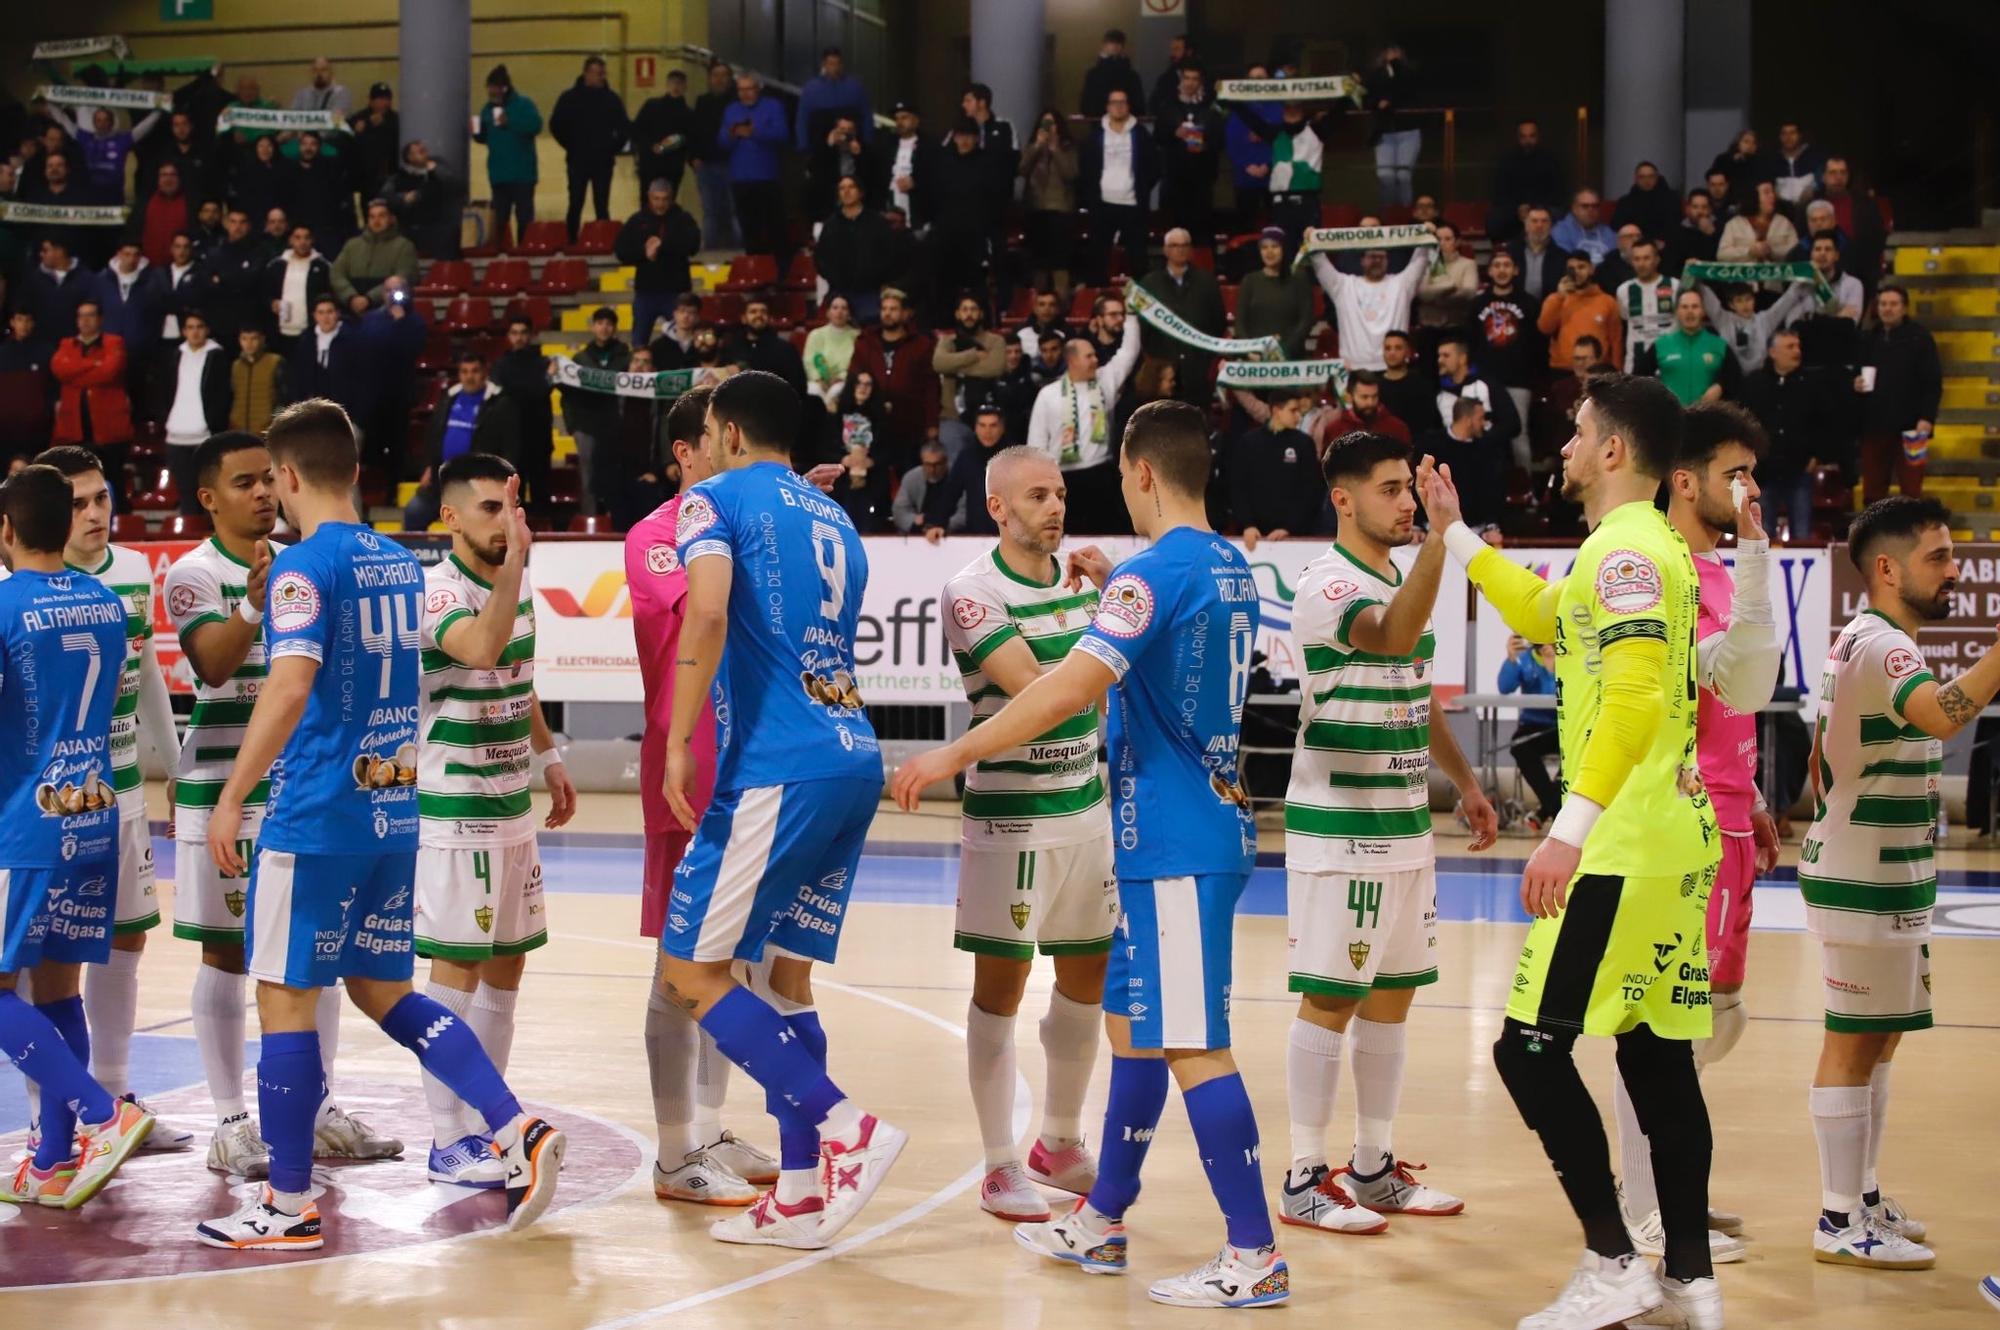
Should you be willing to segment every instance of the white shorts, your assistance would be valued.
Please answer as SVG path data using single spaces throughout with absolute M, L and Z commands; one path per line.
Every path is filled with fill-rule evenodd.
M 1047 956 L 1108 951 L 1119 917 L 1119 899 L 1108 836 L 1072 845 L 1036 850 L 1007 850 L 966 846 L 961 851 L 954 945 L 964 951 L 1029 961 L 1038 949 Z
M 241 877 L 224 874 L 212 861 L 205 838 L 199 841 L 176 839 L 173 936 L 206 944 L 243 945 L 245 938 L 245 916 L 251 865 L 256 861 L 256 837 L 262 823 L 263 807 L 244 808 L 238 850 L 247 869 Z M 198 826 L 191 827 L 183 821 L 187 810 L 177 810 L 176 829 L 179 836 L 205 830 L 205 815 Z
M 1929 948 L 1927 944 L 1871 946 L 1823 942 L 1822 949 L 1825 992 L 1825 1029 L 1837 1033 L 1880 1033 L 1927 1029 L 1933 1026 Z
M 1413 988 L 1437 982 L 1436 879 L 1434 865 L 1401 871 L 1314 873 L 1291 869 L 1288 874 L 1289 991 L 1361 998 L 1376 989 Z
M 415 897 L 415 949 L 419 956 L 478 962 L 496 955 L 520 954 L 542 946 L 547 940 L 542 868 L 535 839 L 515 845 L 490 849 L 422 847 L 417 851 Z
M 158 926 L 160 917 L 150 825 L 142 802 L 138 803 L 136 812 L 128 812 L 121 799 L 119 832 L 118 877 L 113 934 L 141 933 Z

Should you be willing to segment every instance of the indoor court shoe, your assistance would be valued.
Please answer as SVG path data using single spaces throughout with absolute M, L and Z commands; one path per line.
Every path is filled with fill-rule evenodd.
M 429 1153 L 427 1170 L 429 1181 L 479 1189 L 499 1189 L 505 1184 L 505 1166 L 489 1138 L 472 1133 L 440 1148 L 434 1141 Z
M 1630 1320 L 1629 1326 L 1668 1327 L 1672 1330 L 1724 1330 L 1723 1305 L 1718 1281 L 1713 1275 L 1686 1281 L 1671 1277 L 1661 1271 L 1658 1275 L 1658 1289 L 1664 1301 L 1658 1309 Z
M 1050 1151 L 1039 1139 L 1031 1148 L 1025 1170 L 1028 1178 L 1035 1183 L 1079 1196 L 1087 1195 L 1096 1181 L 1097 1161 L 1085 1142 L 1080 1139 L 1058 1150 Z
M 178 1152 L 192 1149 L 194 1134 L 160 1121 L 156 1118 L 155 1125 L 139 1147 L 144 1152 Z M 129 1093 L 120 1097 L 122 1102 L 133 1104 L 146 1114 L 152 1115 L 152 1110 L 137 1099 L 136 1095 Z
M 749 1206 L 757 1200 L 760 1192 L 744 1179 L 722 1167 L 707 1150 L 698 1150 L 686 1156 L 679 1168 L 667 1170 L 656 1160 L 653 1170 L 653 1188 L 657 1198 L 718 1206 Z
M 259 1134 L 255 1122 L 247 1112 L 232 1116 L 219 1124 L 212 1137 L 207 1158 L 207 1167 L 216 1172 L 248 1179 L 268 1177 L 269 1163 L 269 1147 Z
M 871 1115 L 862 1115 L 859 1127 L 843 1138 L 821 1138 L 823 1195 L 827 1205 L 822 1222 L 822 1234 L 829 1242 L 871 1199 L 909 1141 L 907 1133 Z
M 1050 1208 L 1041 1194 L 1029 1181 L 1020 1164 L 1011 1162 L 988 1171 L 980 1185 L 980 1206 L 987 1212 L 1003 1220 L 1018 1224 L 1046 1223 L 1051 1217 Z
M 1979 1288 L 1981 1294 L 1985 1301 L 1997 1311 L 2000 1311 L 2000 1275 L 1988 1275 L 1982 1279 Z
M 1882 1269 L 1928 1269 L 1934 1267 L 1937 1258 L 1932 1250 L 1893 1231 L 1881 1227 L 1865 1212 L 1860 1221 L 1841 1229 L 1822 1214 L 1813 1234 L 1814 1257 L 1818 1262 Z
M 1358 1204 L 1339 1182 L 1338 1177 L 1325 1163 L 1318 1163 L 1304 1172 L 1289 1170 L 1281 1186 L 1280 1218 L 1283 1223 L 1354 1235 L 1379 1234 L 1389 1226 L 1383 1216 Z
M 400 1157 L 405 1151 L 402 1140 L 377 1134 L 363 1118 L 348 1113 L 330 1101 L 321 1111 L 314 1129 L 314 1158 L 377 1160 Z
M 1745 1226 L 1743 1217 L 1736 1213 L 1718 1209 L 1712 1206 L 1708 1209 L 1708 1225 L 1711 1230 L 1721 1232 L 1733 1237 L 1741 1237 Z
M 1341 1186 L 1361 1208 L 1382 1214 L 1391 1213 L 1421 1216 L 1446 1216 L 1459 1214 L 1465 1209 L 1462 1199 L 1419 1181 L 1413 1174 L 1428 1166 L 1397 1160 L 1376 1177 L 1364 1180 L 1355 1171 L 1352 1164 L 1335 1171 Z
M 740 1180 L 758 1187 L 769 1187 L 777 1182 L 780 1162 L 769 1154 L 737 1137 L 725 1128 L 718 1140 L 699 1151 L 713 1165 Z
M 1516 1330 L 1602 1330 L 1639 1317 L 1663 1305 L 1664 1299 L 1650 1264 L 1636 1254 L 1608 1258 L 1586 1248 L 1568 1284 L 1554 1302 L 1542 1310 L 1518 1321 Z
M 273 1203 L 273 1193 L 267 1184 L 258 1190 L 258 1195 L 233 1214 L 197 1225 L 196 1238 L 202 1244 L 218 1248 L 247 1251 L 306 1251 L 323 1247 L 321 1221 L 316 1205 L 308 1198 L 301 1214 L 292 1214 L 279 1209 Z
M 1018 1245 L 1047 1258 L 1075 1265 L 1088 1274 L 1121 1275 L 1127 1272 L 1127 1237 L 1123 1222 L 1112 1220 L 1091 1209 L 1085 1201 L 1079 1201 L 1071 1213 L 1052 1222 L 1019 1225 L 1013 1232 Z
M 63 1206 L 65 1194 L 76 1176 L 77 1161 L 72 1159 L 56 1165 L 45 1171 L 34 1167 L 33 1157 L 29 1156 L 19 1161 L 9 1182 L 0 1184 L 0 1200 L 17 1205 L 39 1205 L 59 1208 Z
M 1927 1227 L 1922 1221 L 1912 1218 L 1894 1198 L 1882 1195 L 1876 1204 L 1865 1207 L 1868 1215 L 1876 1223 L 1877 1227 L 1897 1234 L 1913 1242 L 1922 1243 L 1927 1235 Z
M 1656 1258 L 1664 1257 L 1665 1241 L 1663 1225 L 1659 1212 L 1655 1210 L 1647 1215 L 1643 1221 L 1637 1224 L 1627 1223 L 1627 1231 L 1635 1248 L 1641 1255 Z M 1710 1228 L 1708 1234 L 1711 1261 L 1716 1265 L 1742 1262 L 1747 1256 L 1747 1243 L 1739 1237 L 1734 1237 L 1718 1229 Z
M 825 1202 L 818 1196 L 810 1196 L 791 1206 L 778 1201 L 775 1191 L 766 1191 L 741 1213 L 712 1223 L 709 1230 L 711 1238 L 727 1243 L 778 1246 L 806 1250 L 814 1250 L 827 1246 L 830 1235 L 824 1231 Z
M 1289 1271 L 1274 1244 L 1250 1251 L 1227 1244 L 1206 1264 L 1190 1272 L 1155 1282 L 1147 1290 L 1152 1301 L 1175 1306 L 1237 1309 L 1280 1305 L 1289 1299 Z
M 76 1176 L 63 1195 L 62 1209 L 75 1209 L 86 1202 L 105 1186 L 123 1163 L 141 1146 L 154 1125 L 154 1117 L 131 1099 L 114 1101 L 114 1115 L 105 1122 L 80 1126 L 78 1134 L 79 1160 Z
M 511 1143 L 503 1147 L 497 1141 L 492 1148 L 501 1156 L 505 1169 L 504 1182 L 508 1203 L 508 1228 L 515 1230 L 524 1229 L 536 1221 L 554 1198 L 567 1140 L 562 1132 L 541 1118 L 524 1115 L 512 1124 Z

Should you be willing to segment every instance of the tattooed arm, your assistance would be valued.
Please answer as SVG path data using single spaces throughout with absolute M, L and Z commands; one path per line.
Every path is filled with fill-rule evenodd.
M 1933 737 L 1947 740 L 1973 722 L 2000 691 L 2000 651 L 1990 648 L 1979 660 L 1955 679 L 1942 685 L 1929 681 L 1919 684 L 1903 704 L 1902 711 L 1907 721 Z

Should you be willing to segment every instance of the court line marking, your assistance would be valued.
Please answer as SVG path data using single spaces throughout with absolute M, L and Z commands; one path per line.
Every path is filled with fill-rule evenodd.
M 844 1238 L 829 1247 L 807 1252 L 785 1263 L 720 1286 L 593 1324 L 588 1330 L 625 1330 L 668 1315 L 691 1310 L 790 1276 L 857 1249 L 925 1217 L 979 1184 L 986 1171 L 982 1161 L 916 1204 L 861 1232 Z M 816 976 L 813 985 L 868 1000 L 916 1018 L 963 1040 L 968 1036 L 964 1027 L 899 999 Z M 1017 1069 L 1012 1127 L 1017 1140 L 1026 1129 L 1032 1113 L 1032 1101 L 1026 1079 Z M 619 947 L 657 950 L 657 943 L 569 934 L 567 940 Z

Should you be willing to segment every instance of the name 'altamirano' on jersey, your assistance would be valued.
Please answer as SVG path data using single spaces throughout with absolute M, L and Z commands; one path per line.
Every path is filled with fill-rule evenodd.
M 481 612 L 491 598 L 492 585 L 467 568 L 454 554 L 427 570 L 423 628 L 422 734 L 418 775 L 421 844 L 435 847 L 502 846 L 524 843 L 536 834 L 531 814 L 531 718 L 534 686 L 535 622 L 532 595 L 525 570 L 511 636 L 494 669 L 475 669 L 455 661 L 441 644 L 448 628 Z
M 257 632 L 243 662 L 222 685 L 209 685 L 191 670 L 196 700 L 191 714 L 175 783 L 176 835 L 182 844 L 204 844 L 208 817 L 234 765 L 257 696 L 268 673 L 264 635 Z M 169 617 L 186 653 L 188 640 L 204 625 L 227 622 L 247 596 L 248 567 L 211 537 L 170 565 L 163 588 Z M 244 801 L 247 831 L 268 800 L 269 779 L 259 781 Z M 272 543 L 273 555 L 282 546 Z

